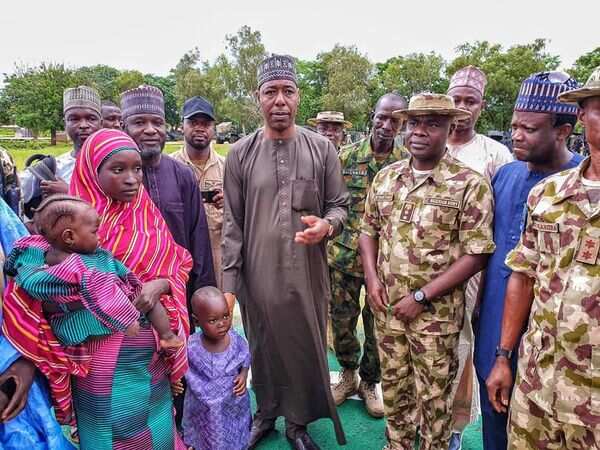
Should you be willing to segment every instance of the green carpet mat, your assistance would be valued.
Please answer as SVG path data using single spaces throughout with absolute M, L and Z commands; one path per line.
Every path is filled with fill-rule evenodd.
M 367 414 L 361 401 L 349 399 L 337 408 L 348 442 L 346 446 L 339 446 L 336 441 L 332 423 L 329 419 L 323 419 L 309 425 L 308 430 L 315 442 L 324 450 L 335 449 L 360 450 L 380 450 L 385 444 L 385 419 L 374 419 Z M 285 430 L 284 421 L 281 417 L 277 422 L 276 427 L 277 432 L 266 437 L 256 449 L 260 450 L 287 450 L 291 448 L 285 437 Z M 481 431 L 481 420 L 467 427 L 463 435 L 462 450 L 483 450 Z M 334 371 L 339 370 L 339 366 L 333 354 L 329 353 L 328 357 L 330 370 Z M 254 412 L 256 406 L 254 397 L 252 394 L 252 407 Z
M 349 399 L 340 406 L 338 410 L 344 431 L 348 442 L 346 446 L 339 446 L 336 441 L 332 423 L 329 419 L 322 419 L 309 425 L 308 430 L 315 442 L 324 450 L 336 449 L 359 450 L 380 450 L 385 444 L 385 419 L 374 419 L 367 414 L 361 401 Z M 287 450 L 291 448 L 285 436 L 285 427 L 283 418 L 278 418 L 276 425 L 276 432 L 272 433 L 262 441 L 258 448 L 260 450 Z M 477 422 L 468 426 L 463 434 L 462 450 L 483 450 L 481 430 L 481 418 Z M 330 352 L 328 356 L 330 371 L 339 371 L 339 365 L 334 355 Z M 238 332 L 243 335 L 243 331 L 239 318 L 235 318 L 235 327 Z M 252 410 L 256 410 L 255 396 L 251 390 Z

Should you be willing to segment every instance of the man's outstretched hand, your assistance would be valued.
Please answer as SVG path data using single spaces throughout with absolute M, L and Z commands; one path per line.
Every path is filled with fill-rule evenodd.
M 328 233 L 330 228 L 330 223 L 323 219 L 313 215 L 309 216 L 302 216 L 301 221 L 308 227 L 303 231 L 297 232 L 295 236 L 295 242 L 300 244 L 309 245 L 319 244 Z

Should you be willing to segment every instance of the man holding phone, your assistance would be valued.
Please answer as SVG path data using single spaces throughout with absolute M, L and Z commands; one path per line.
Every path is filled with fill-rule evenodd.
M 221 251 L 221 232 L 223 221 L 223 180 L 224 158 L 214 151 L 211 143 L 215 135 L 215 116 L 212 104 L 203 97 L 196 96 L 186 100 L 183 107 L 183 123 L 184 147 L 170 156 L 175 159 L 188 165 L 193 169 L 199 184 L 203 199 L 208 223 L 211 244 L 214 270 L 218 286 L 220 290 L 222 286 Z

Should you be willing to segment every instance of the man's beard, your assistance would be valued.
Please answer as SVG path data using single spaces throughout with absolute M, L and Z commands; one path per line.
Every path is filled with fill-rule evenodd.
M 145 160 L 148 160 L 153 158 L 161 154 L 162 152 L 162 147 L 159 145 L 155 146 L 147 147 L 149 146 L 140 147 L 141 153 L 141 158 Z
M 194 139 L 187 140 L 187 138 L 185 141 L 187 145 L 198 151 L 202 151 L 209 147 L 210 145 L 210 140 L 205 140 L 203 144 L 198 143 L 194 142 Z

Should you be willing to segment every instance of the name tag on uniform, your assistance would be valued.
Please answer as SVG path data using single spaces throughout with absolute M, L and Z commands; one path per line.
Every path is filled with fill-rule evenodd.
M 426 205 L 439 206 L 451 208 L 456 209 L 460 209 L 460 202 L 456 200 L 448 198 L 436 197 L 427 197 L 424 201 L 425 206 Z
M 412 220 L 412 216 L 413 216 L 416 205 L 415 203 L 406 201 L 404 202 L 403 202 L 400 214 L 400 218 L 399 220 L 406 223 L 410 223 Z
M 344 169 L 342 173 L 343 175 L 358 176 L 367 176 L 367 170 L 353 169 Z
M 559 225 L 556 223 L 551 223 L 538 221 L 534 221 L 532 225 L 533 229 L 537 231 L 545 232 L 558 233 L 559 231 Z
M 600 251 L 600 238 L 589 237 L 584 235 L 580 242 L 576 257 L 576 261 L 587 264 L 596 264 L 597 257 Z

